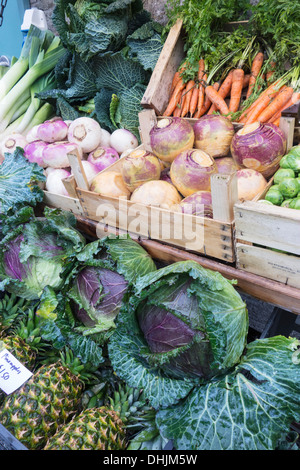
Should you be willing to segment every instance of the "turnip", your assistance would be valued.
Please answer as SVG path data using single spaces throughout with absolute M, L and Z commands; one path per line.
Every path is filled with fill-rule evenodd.
M 129 155 L 124 158 L 122 167 L 121 171 L 123 179 L 127 187 L 131 192 L 144 183 L 148 181 L 160 179 L 161 171 L 161 165 L 159 159 L 150 152 L 145 152 L 145 154 L 140 156 L 133 156 Z
M 130 148 L 133 149 L 137 147 L 138 145 L 138 141 L 136 137 L 133 133 L 126 129 L 116 129 L 111 135 L 110 140 L 110 144 L 119 154 L 120 155 L 125 151 Z
M 98 122 L 91 118 L 87 117 L 81 117 L 74 120 L 70 125 L 68 129 L 68 141 L 76 144 L 81 147 L 83 153 L 89 153 L 96 149 L 101 143 L 102 131 L 100 126 Z
M 89 183 L 91 183 L 91 182 L 93 179 L 99 172 L 98 168 L 92 163 L 86 160 L 83 160 L 82 163 L 85 174 Z
M 70 176 L 71 175 L 69 171 L 62 169 L 53 169 L 53 171 L 51 171 L 47 174 L 46 185 L 46 190 L 50 192 L 55 194 L 59 194 L 65 196 L 69 196 L 69 195 L 64 185 L 62 180 Z
M 173 183 L 180 193 L 185 197 L 189 196 L 198 191 L 209 191 L 211 188 L 211 176 L 217 172 L 217 167 L 213 158 L 204 151 L 197 149 L 192 149 L 181 152 L 173 161 L 170 170 L 170 176 Z
M 38 140 L 40 139 L 37 136 L 37 130 L 40 124 L 33 126 L 30 131 L 26 134 L 26 139 L 28 143 Z
M 15 151 L 16 147 L 24 148 L 27 144 L 28 143 L 26 139 L 22 134 L 15 133 L 7 136 L 1 141 L 0 146 L 0 156 L 3 157 L 2 162 L 5 155 L 5 153 L 12 153 Z
M 129 199 L 131 193 L 127 188 L 124 182 L 121 174 L 116 172 L 110 171 L 100 172 L 92 181 L 90 186 L 90 190 L 104 196 Z
M 101 129 L 101 146 L 106 147 L 111 147 L 110 138 L 111 140 L 111 134 L 106 130 L 102 128 Z
M 195 148 L 200 149 L 204 151 L 213 157 L 226 157 L 229 152 L 232 139 L 234 135 L 234 128 L 232 123 L 225 117 L 220 115 L 212 114 L 200 117 L 193 126 L 195 137 L 195 142 L 194 144 Z
M 175 205 L 179 204 L 182 198 L 175 187 L 171 184 L 166 181 L 160 180 L 152 180 L 154 181 L 149 181 L 143 184 L 133 191 L 131 198 L 131 202 L 140 203 L 151 206 L 156 206 L 167 209 L 171 209 Z
M 193 128 L 187 120 L 181 118 L 172 117 L 168 118 L 165 118 L 159 121 L 150 131 L 150 144 L 153 153 L 164 162 L 168 162 L 171 163 L 179 154 L 185 150 L 192 149 L 195 138 Z
M 261 173 L 255 170 L 251 169 L 241 169 L 236 172 L 237 177 L 238 193 L 238 198 L 241 200 L 251 200 L 265 189 L 267 185 L 267 181 Z
M 39 140 L 42 140 L 48 143 L 51 143 L 59 141 L 64 141 L 67 137 L 68 127 L 66 123 L 61 119 L 53 118 L 55 119 L 45 121 L 44 123 L 39 125 L 36 131 L 36 134 Z
M 88 161 L 97 167 L 99 172 L 106 168 L 115 162 L 119 159 L 119 155 L 117 151 L 113 148 L 109 147 L 105 147 L 101 145 L 101 146 L 98 147 L 93 151 L 89 153 L 87 160 Z
M 24 155 L 28 160 L 28 161 L 37 163 L 39 166 L 43 167 L 47 167 L 48 165 L 44 163 L 43 156 L 43 152 L 46 147 L 47 147 L 47 143 L 43 141 L 39 140 L 34 141 L 30 142 L 24 147 Z
M 68 153 L 77 150 L 81 159 L 83 157 L 82 150 L 77 144 L 65 141 L 62 142 L 57 142 L 47 145 L 43 150 L 42 158 L 45 166 L 56 168 L 66 168 L 70 166 L 70 163 L 68 157 Z

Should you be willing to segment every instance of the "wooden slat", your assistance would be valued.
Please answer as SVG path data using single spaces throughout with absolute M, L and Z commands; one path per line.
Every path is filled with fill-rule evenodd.
M 59 208 L 64 210 L 69 211 L 76 215 L 84 215 L 84 212 L 80 203 L 78 199 L 66 196 L 50 193 L 48 191 L 44 191 L 44 194 L 43 203 L 50 207 L 52 207 Z
M 175 245 L 185 249 L 203 253 L 207 255 L 230 262 L 234 262 L 233 236 L 231 224 L 227 224 L 216 220 L 179 213 L 160 208 L 147 206 L 142 204 L 137 204 L 127 200 L 120 200 L 116 198 L 105 197 L 101 197 L 97 194 L 77 188 L 77 191 L 84 214 L 91 219 L 113 227 L 117 227 L 128 232 L 136 233 L 141 236 L 151 238 Z
M 166 40 L 149 82 L 141 102 L 142 107 L 155 109 L 158 115 L 162 114 L 167 105 L 170 93 L 170 88 L 174 74 L 185 56 L 183 39 L 181 37 L 182 20 L 177 20 L 176 24 L 171 29 Z
M 267 205 L 259 202 L 247 201 L 241 204 L 236 204 L 234 209 L 236 229 L 236 239 L 243 240 L 259 245 L 286 251 L 293 254 L 300 255 L 300 212 L 293 209 Z
M 300 289 L 300 257 L 286 254 L 255 246 L 249 246 L 241 243 L 237 243 L 236 248 L 237 268 L 286 284 L 286 285 Z

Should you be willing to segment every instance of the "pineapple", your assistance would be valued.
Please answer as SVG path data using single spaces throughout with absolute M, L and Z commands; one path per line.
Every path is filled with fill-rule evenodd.
M 5 398 L 0 411 L 0 423 L 10 432 L 26 447 L 31 450 L 37 450 L 43 448 L 45 444 L 51 435 L 77 412 L 80 401 L 84 388 L 84 382 L 90 378 L 90 374 L 85 374 L 84 367 L 78 359 L 73 357 L 72 353 L 67 350 L 65 355 L 61 355 L 60 360 L 55 363 L 42 365 L 28 381 L 15 392 Z
M 129 429 L 132 428 L 141 427 L 143 422 L 149 419 L 149 413 L 152 417 L 153 411 L 142 398 L 142 392 L 129 388 L 125 385 L 119 391 L 115 391 L 113 398 L 109 398 L 105 405 L 85 409 L 72 418 L 70 422 L 60 428 L 54 436 L 50 437 L 44 449 L 45 450 L 123 450 L 127 448 Z
M 0 337 L 8 333 L 10 329 L 18 318 L 23 315 L 25 310 L 28 305 L 28 301 L 22 298 L 20 298 L 13 294 L 9 294 L 5 293 L 2 299 L 0 299 Z

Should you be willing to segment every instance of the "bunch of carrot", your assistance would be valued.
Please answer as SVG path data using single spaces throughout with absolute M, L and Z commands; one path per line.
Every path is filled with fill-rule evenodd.
M 256 121 L 265 122 L 271 122 L 278 125 L 283 110 L 300 100 L 299 81 L 295 79 L 292 84 L 288 84 L 291 73 L 272 83 L 272 76 L 277 65 L 273 63 L 268 73 L 263 74 L 264 54 L 260 50 L 254 56 L 249 73 L 245 73 L 244 67 L 238 65 L 230 70 L 222 82 L 216 81 L 210 85 L 204 59 L 199 60 L 197 77 L 185 83 L 182 77 L 185 65 L 174 74 L 168 105 L 163 114 L 167 116 L 198 118 L 206 114 L 218 113 L 244 124 L 249 124 Z M 251 95 L 262 87 L 259 77 L 263 79 L 263 89 L 251 105 L 239 112 L 242 105 L 243 89 L 245 94 L 246 103 Z

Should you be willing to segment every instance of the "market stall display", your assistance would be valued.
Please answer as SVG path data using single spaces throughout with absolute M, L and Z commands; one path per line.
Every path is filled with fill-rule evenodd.
M 274 2 L 263 0 L 250 8 L 248 0 L 221 1 L 219 11 L 211 0 L 181 2 L 170 0 L 166 6 L 169 22 L 165 29 L 153 20 L 139 0 L 120 1 L 56 0 L 52 19 L 58 34 L 31 26 L 20 55 L 0 70 L 0 425 L 16 447 L 32 450 L 59 450 L 162 451 L 172 446 L 173 450 L 298 450 L 300 437 L 293 424 L 300 422 L 299 403 L 300 394 L 299 341 L 294 335 L 251 338 L 248 307 L 238 289 L 251 281 L 247 292 L 279 304 L 299 314 L 299 246 L 300 147 L 296 130 L 299 123 L 300 52 L 297 40 L 299 12 L 291 0 L 285 0 L 273 13 Z M 292 28 L 281 28 L 283 8 L 288 9 Z M 284 287 L 294 293 L 289 303 Z

